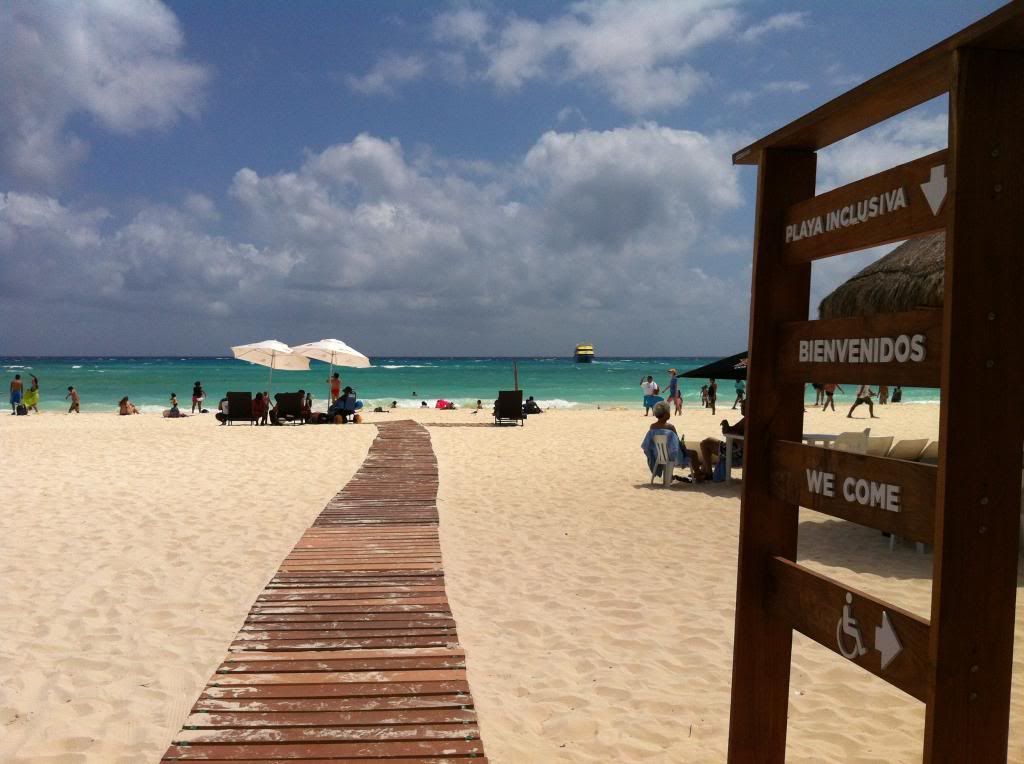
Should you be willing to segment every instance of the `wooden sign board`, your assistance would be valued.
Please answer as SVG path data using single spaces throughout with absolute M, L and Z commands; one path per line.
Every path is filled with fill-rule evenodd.
M 933 544 L 937 467 L 894 459 L 855 454 L 779 440 L 772 449 L 772 492 L 777 498 L 832 516 L 924 543 Z
M 769 608 L 776 616 L 785 620 L 791 627 L 919 700 L 926 701 L 929 695 L 928 647 L 929 623 L 920 617 L 859 592 L 786 559 L 775 557 L 769 566 Z
M 863 383 L 934 387 L 939 387 L 942 350 L 942 313 L 940 309 L 925 309 L 916 311 L 851 318 L 786 323 L 780 327 L 778 341 L 780 351 L 779 372 L 787 380 L 796 383 L 810 382 Z
M 948 150 L 944 150 L 833 190 L 794 205 L 786 211 L 784 257 L 788 262 L 799 263 L 905 239 L 944 229 L 947 221 L 945 198 L 947 189 L 946 168 Z

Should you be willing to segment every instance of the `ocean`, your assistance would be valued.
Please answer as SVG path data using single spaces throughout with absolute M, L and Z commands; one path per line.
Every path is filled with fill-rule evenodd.
M 385 406 L 396 400 L 401 408 L 416 408 L 425 400 L 431 408 L 440 397 L 462 406 L 474 405 L 479 398 L 487 406 L 500 390 L 513 388 L 513 360 L 518 366 L 519 384 L 525 395 L 533 395 L 542 408 L 586 408 L 641 405 L 640 380 L 650 373 L 663 388 L 668 385 L 668 368 L 676 368 L 680 373 L 710 363 L 714 358 L 602 358 L 590 364 L 575 364 L 571 358 L 373 358 L 369 369 L 337 368 L 345 385 L 351 385 L 368 407 Z M 170 393 L 177 393 L 183 412 L 190 411 L 193 382 L 200 380 L 207 394 L 206 406 L 212 410 L 226 391 L 311 391 L 321 409 L 328 394 L 328 365 L 313 361 L 309 371 L 274 371 L 271 384 L 268 369 L 229 357 L 0 357 L 6 385 L 19 372 L 28 386 L 30 373 L 39 377 L 41 394 L 40 411 L 67 410 L 64 396 L 70 384 L 80 392 L 82 411 L 117 411 L 117 403 L 125 394 L 144 412 L 159 412 L 167 407 Z M 700 406 L 700 388 L 707 380 L 681 379 L 685 407 Z M 938 389 L 904 389 L 904 403 L 939 401 Z M 735 398 L 732 381 L 719 380 L 719 407 L 730 408 Z M 835 396 L 837 404 L 853 402 L 854 384 Z M 813 404 L 814 390 L 807 385 L 807 400 Z

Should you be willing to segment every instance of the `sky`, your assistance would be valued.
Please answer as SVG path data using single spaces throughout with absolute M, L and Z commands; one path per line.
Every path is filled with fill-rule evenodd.
M 579 2 L 413 2 L 181 0 L 0 0 L 0 330 L 0 355 L 225 355 L 231 345 L 273 338 L 294 344 L 335 336 L 370 355 L 567 356 L 578 342 L 594 342 L 599 355 L 724 356 L 746 348 L 757 168 L 731 165 L 733 152 L 997 9 L 997 0 L 792 0 L 583 0 Z M 818 190 L 830 188 L 946 147 L 948 107 L 943 97 L 819 152 Z M 814 266 L 812 304 L 891 247 L 821 261 Z

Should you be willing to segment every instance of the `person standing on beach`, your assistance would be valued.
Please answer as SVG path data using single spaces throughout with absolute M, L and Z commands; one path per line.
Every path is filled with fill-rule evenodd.
M 16 415 L 18 406 L 22 403 L 23 391 L 23 384 L 20 374 L 16 374 L 10 385 L 10 403 L 12 410 L 12 415 Z
M 202 409 L 202 404 L 205 398 L 205 392 L 201 386 L 201 382 L 197 380 L 194 384 L 192 395 L 192 406 L 191 413 L 196 414 L 197 407 L 201 413 Z
M 825 411 L 830 407 L 835 412 L 834 393 L 837 388 L 840 392 L 846 393 L 838 384 L 832 383 L 827 383 L 822 386 L 825 400 L 822 410 Z
M 29 390 L 24 393 L 23 401 L 27 410 L 39 413 L 38 407 L 39 397 L 39 385 L 37 377 L 31 374 L 32 380 Z
M 892 395 L 891 402 L 894 404 L 902 402 L 902 386 L 897 385 Z
M 329 399 L 329 405 L 333 404 L 340 396 L 341 390 L 341 379 L 339 373 L 336 372 L 327 380 L 330 386 Z
M 878 398 L 879 405 L 887 405 L 889 400 L 889 389 L 888 385 L 879 385 Z
M 745 380 L 739 379 L 741 380 L 736 380 L 735 386 L 736 398 L 732 407 L 733 411 L 745 400 Z
M 73 386 L 68 386 L 68 392 L 65 397 L 66 401 L 70 397 L 70 404 L 68 413 L 80 413 L 80 401 L 79 394 Z
M 677 416 L 682 414 L 682 397 L 679 385 L 678 373 L 675 368 L 669 368 L 670 379 L 668 385 L 668 393 L 667 400 L 674 405 L 674 412 Z
M 646 379 L 642 377 L 641 382 L 641 386 L 643 393 L 643 403 L 645 410 L 644 416 L 648 416 L 652 407 L 660 400 L 657 395 L 659 388 L 656 382 L 654 382 L 652 376 L 648 375 Z
M 714 416 L 716 412 L 717 391 L 718 387 L 717 383 L 714 378 L 710 378 L 709 381 L 707 397 L 708 397 L 708 407 L 710 407 Z
M 816 395 L 815 407 L 822 406 L 825 402 L 825 385 L 818 383 L 811 383 Z
M 858 388 L 855 401 L 848 413 L 848 418 L 852 418 L 853 411 L 860 405 L 867 404 L 869 408 L 869 413 L 871 418 L 877 418 L 873 412 L 873 405 L 871 399 L 875 394 L 871 389 L 869 385 L 863 384 Z

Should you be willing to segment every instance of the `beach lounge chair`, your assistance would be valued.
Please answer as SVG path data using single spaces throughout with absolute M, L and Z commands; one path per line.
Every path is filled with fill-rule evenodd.
M 917 460 L 922 463 L 936 465 L 938 464 L 939 456 L 939 444 L 937 441 L 933 441 L 925 448 Z
M 286 422 L 304 424 L 303 410 L 303 396 L 296 392 L 289 392 L 287 393 L 277 393 L 274 397 L 277 404 L 277 421 L 281 423 Z
M 870 428 L 867 428 L 861 432 L 843 432 L 838 435 L 830 447 L 835 450 L 859 454 L 864 454 L 867 452 Z
M 894 444 L 887 455 L 890 458 L 912 461 L 917 461 L 928 443 L 928 438 L 922 439 L 908 439 L 899 441 Z
M 513 424 L 524 424 L 527 415 L 523 413 L 523 395 L 521 390 L 507 391 L 499 391 L 494 410 L 494 425 Z
M 227 392 L 226 397 L 228 401 L 228 411 L 226 423 L 230 425 L 234 422 L 247 422 L 251 424 L 255 424 L 255 420 L 253 416 L 253 400 L 251 392 Z

